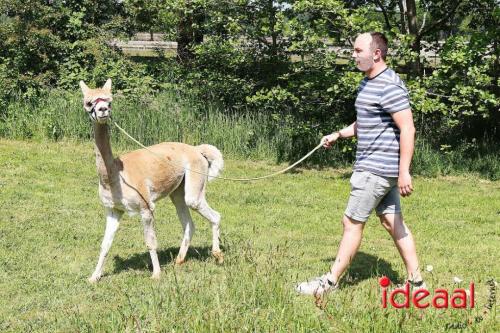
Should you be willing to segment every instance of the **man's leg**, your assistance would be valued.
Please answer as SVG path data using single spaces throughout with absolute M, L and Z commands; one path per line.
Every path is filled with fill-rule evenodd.
M 411 232 L 404 222 L 401 212 L 396 214 L 385 214 L 379 215 L 380 220 L 385 229 L 387 230 L 393 239 L 406 267 L 409 281 L 422 281 L 414 239 Z
M 355 220 L 344 215 L 342 220 L 343 226 L 343 235 L 339 247 L 335 261 L 332 266 L 330 272 L 311 281 L 300 283 L 296 289 L 299 293 L 304 294 L 313 295 L 317 297 L 322 295 L 329 290 L 334 289 L 338 286 L 338 281 L 340 277 L 349 265 L 356 253 L 360 245 L 364 226 L 364 223 Z
M 330 270 L 331 276 L 328 277 L 336 284 L 339 280 L 340 277 L 349 265 L 354 257 L 361 243 L 362 235 L 365 223 L 357 221 L 344 215 L 342 220 L 343 226 L 343 234 L 335 260 Z
M 329 272 L 311 281 L 301 283 L 295 288 L 299 293 L 318 296 L 323 294 L 329 290 L 335 289 L 341 276 L 349 265 L 356 253 L 360 245 L 365 222 L 367 221 L 374 207 L 376 207 L 386 192 L 385 190 L 380 193 L 375 193 L 375 189 L 380 178 L 368 172 L 361 172 L 355 171 L 350 179 L 351 191 L 347 207 L 342 220 L 343 228 L 343 236 L 334 262 Z

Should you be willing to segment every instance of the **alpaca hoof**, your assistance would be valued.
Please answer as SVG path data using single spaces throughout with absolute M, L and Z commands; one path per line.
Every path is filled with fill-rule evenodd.
M 154 272 L 151 277 L 151 279 L 156 280 L 160 280 L 161 274 L 160 272 Z
M 186 261 L 184 260 L 186 259 L 182 258 L 177 257 L 175 261 L 175 264 L 177 265 L 181 265 Z
M 101 276 L 97 275 L 93 275 L 87 280 L 91 283 L 97 283 L 100 279 Z
M 212 254 L 218 264 L 222 264 L 224 261 L 224 254 L 220 251 L 213 251 Z

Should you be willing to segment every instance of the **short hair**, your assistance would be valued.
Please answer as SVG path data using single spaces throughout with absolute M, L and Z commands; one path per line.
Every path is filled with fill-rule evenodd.
M 385 61 L 388 49 L 388 41 L 386 37 L 383 33 L 377 32 L 370 32 L 372 39 L 370 46 L 371 46 L 372 50 L 380 49 L 382 58 Z

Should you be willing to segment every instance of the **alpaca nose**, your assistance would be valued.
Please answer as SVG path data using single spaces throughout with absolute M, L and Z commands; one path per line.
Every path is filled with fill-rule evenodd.
M 103 106 L 99 108 L 98 111 L 103 112 L 105 112 L 109 109 L 107 107 Z

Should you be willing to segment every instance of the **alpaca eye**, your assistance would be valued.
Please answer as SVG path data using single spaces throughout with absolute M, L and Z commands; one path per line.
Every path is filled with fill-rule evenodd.
M 92 102 L 86 102 L 86 106 L 89 107 L 93 106 L 92 105 Z

